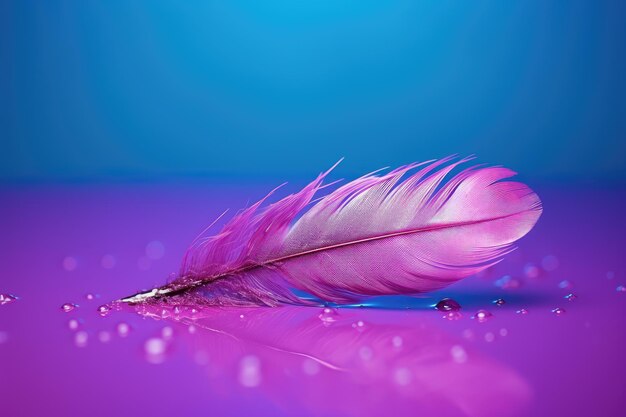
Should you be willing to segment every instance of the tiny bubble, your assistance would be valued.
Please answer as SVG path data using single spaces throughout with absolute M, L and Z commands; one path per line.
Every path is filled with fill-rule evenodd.
M 165 340 L 170 340 L 173 336 L 173 328 L 168 326 L 165 326 L 161 331 L 162 338 Z
M 485 322 L 494 316 L 491 313 L 485 310 L 478 310 L 472 318 L 477 320 L 480 324 L 481 323 Z
M 336 309 L 335 309 L 327 307 L 322 310 L 318 317 L 322 322 L 325 326 L 331 325 L 333 323 L 337 320 L 338 313 L 337 313 Z
M 528 314 L 529 311 L 527 309 L 523 308 L 516 311 L 517 314 L 525 315 Z
M 524 265 L 524 275 L 528 278 L 536 278 L 540 275 L 540 271 L 538 267 L 535 265 L 531 263 Z
M 461 319 L 463 315 L 458 311 L 449 311 L 442 317 L 450 321 L 455 321 Z
M 578 297 L 575 294 L 571 293 L 563 297 L 567 300 L 570 301 L 576 300 L 575 299 Z
M 553 313 L 557 316 L 561 316 L 565 314 L 566 312 L 563 308 L 557 307 L 552 310 L 552 314 Z
M 572 288 L 572 286 L 571 282 L 567 280 L 563 280 L 558 284 L 559 288 L 564 289 L 568 289 Z
M 521 281 L 509 275 L 504 275 L 504 276 L 495 281 L 494 284 L 495 285 L 500 288 L 508 290 L 511 289 L 516 289 L 520 287 L 521 287 L 522 283 Z
M 145 249 L 145 253 L 148 258 L 152 260 L 158 260 L 162 258 L 164 254 L 165 249 L 163 244 L 160 241 L 156 240 L 148 243 Z
M 101 259 L 101 267 L 105 269 L 111 269 L 115 267 L 117 263 L 116 259 L 113 255 L 109 254 L 105 254 Z
M 359 355 L 362 360 L 367 361 L 371 360 L 373 356 L 373 352 L 371 348 L 366 346 L 364 346 L 359 349 Z
M 144 347 L 145 357 L 148 362 L 155 364 L 160 364 L 165 360 L 165 356 L 167 348 L 167 344 L 163 339 L 157 338 L 150 338 L 144 343 Z
M 63 267 L 66 271 L 73 271 L 77 268 L 78 264 L 78 263 L 77 259 L 71 256 L 68 256 L 63 259 L 62 265 Z
M 104 317 L 108 315 L 109 315 L 111 309 L 109 306 L 105 305 L 102 305 L 98 307 L 97 310 L 100 316 Z
M 94 294 L 90 293 L 89 293 L 85 295 L 85 299 L 89 301 L 91 301 L 95 299 L 97 297 Z
M 486 342 L 493 342 L 495 340 L 495 336 L 494 333 L 490 332 L 486 332 L 488 333 L 485 333 L 484 338 Z
M 394 336 L 392 339 L 392 345 L 396 348 L 401 348 L 403 344 L 403 340 L 402 337 L 398 336 Z
M 504 337 L 508 335 L 508 330 L 505 328 L 501 328 L 499 331 L 500 336 Z
M 500 298 L 499 298 L 495 300 L 494 299 L 493 304 L 499 307 L 500 307 L 507 303 L 506 302 L 504 299 Z
M 88 339 L 88 335 L 87 332 L 83 331 L 78 331 L 80 332 L 75 333 L 74 340 L 75 345 L 78 347 L 85 347 L 87 344 Z
M 393 378 L 396 384 L 401 386 L 405 386 L 409 384 L 412 380 L 413 377 L 411 371 L 407 368 L 403 367 L 395 370 L 394 373 Z
M 547 255 L 542 259 L 541 264 L 542 268 L 546 271 L 549 272 L 554 270 L 558 268 L 559 264 L 559 262 L 556 256 L 552 255 Z
M 98 334 L 98 338 L 101 343 L 108 343 L 111 339 L 112 337 L 110 332 L 106 331 L 100 331 Z
M 467 360 L 467 354 L 464 348 L 460 345 L 455 345 L 450 348 L 450 353 L 453 359 L 456 363 L 465 363 Z
M 244 357 L 240 360 L 239 367 L 239 376 L 238 378 L 241 385 L 245 387 L 255 387 L 259 385 L 261 381 L 261 365 L 260 361 L 257 356 L 249 355 Z
M 121 337 L 127 337 L 129 334 L 131 329 L 129 325 L 125 322 L 121 322 L 117 324 L 116 328 L 117 334 Z
M 68 313 L 72 311 L 76 308 L 78 307 L 78 305 L 71 303 L 66 303 L 61 306 L 61 310 L 66 313 Z
M 0 294 L 0 305 L 8 304 L 13 302 L 17 301 L 18 298 L 16 296 L 9 294 Z
M 355 329 L 360 332 L 364 331 L 365 329 L 365 323 L 362 321 L 360 320 L 352 324 L 351 327 Z

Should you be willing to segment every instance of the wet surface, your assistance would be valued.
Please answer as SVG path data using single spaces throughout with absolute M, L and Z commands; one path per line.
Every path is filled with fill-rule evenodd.
M 395 415 L 482 416 L 621 415 L 625 406 L 626 292 L 621 290 L 626 283 L 624 252 L 626 193 L 621 189 L 537 188 L 546 211 L 533 231 L 520 242 L 519 249 L 494 268 L 438 292 L 417 297 L 385 297 L 342 308 L 303 307 L 198 309 L 188 305 L 175 310 L 106 311 L 98 308 L 109 301 L 164 283 L 177 268 L 184 250 L 194 237 L 226 208 L 237 209 L 263 195 L 271 185 L 148 185 L 4 186 L 0 191 L 2 204 L 0 252 L 2 267 L 0 306 L 0 396 L 3 416 L 80 415 L 106 416 L 139 414 L 201 416 L 368 416 Z

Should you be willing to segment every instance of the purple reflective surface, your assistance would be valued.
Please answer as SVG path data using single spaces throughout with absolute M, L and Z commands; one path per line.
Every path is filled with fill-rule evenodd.
M 491 270 L 433 294 L 417 298 L 403 297 L 370 301 L 366 307 L 343 308 L 323 314 L 322 308 L 240 309 L 177 312 L 180 320 L 157 320 L 126 311 L 100 317 L 96 311 L 100 304 L 164 282 L 175 271 L 186 245 L 225 208 L 237 209 L 264 194 L 271 186 L 205 186 L 195 185 L 41 186 L 4 187 L 0 192 L 2 204 L 0 254 L 2 269 L 0 292 L 17 295 L 19 300 L 0 305 L 0 395 L 2 416 L 108 416 L 136 414 L 202 416 L 294 415 L 351 416 L 409 415 L 480 416 L 621 415 L 625 406 L 626 293 L 615 290 L 626 283 L 624 252 L 626 241 L 623 217 L 626 195 L 623 190 L 537 188 L 546 209 L 536 228 L 520 242 L 520 248 Z M 461 317 L 442 318 L 447 314 L 430 307 L 446 296 L 461 303 Z M 494 315 L 483 321 L 470 318 L 482 309 Z M 76 303 L 78 307 L 63 313 L 63 303 Z M 502 306 L 492 303 L 502 297 Z

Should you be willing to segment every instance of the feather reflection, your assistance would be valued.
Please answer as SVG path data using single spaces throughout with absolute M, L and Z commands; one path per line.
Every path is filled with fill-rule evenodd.
M 242 390 L 259 389 L 289 415 L 334 416 L 407 416 L 426 415 L 449 416 L 515 416 L 530 400 L 531 392 L 528 384 L 515 371 L 496 361 L 478 353 L 464 341 L 455 339 L 414 312 L 359 309 L 322 310 L 305 307 L 290 306 L 279 308 L 206 308 L 189 316 L 180 316 L 180 322 L 192 327 L 193 332 L 185 332 L 197 362 L 206 364 L 207 374 L 214 390 L 229 395 L 241 395 Z

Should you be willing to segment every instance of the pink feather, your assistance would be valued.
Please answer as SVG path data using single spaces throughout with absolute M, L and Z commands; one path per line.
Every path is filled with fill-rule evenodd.
M 154 300 L 162 302 L 190 302 L 217 305 L 250 305 L 309 304 L 313 302 L 293 294 L 292 289 L 298 289 L 325 301 L 339 303 L 353 302 L 368 296 L 423 293 L 444 287 L 493 265 L 513 249 L 512 244 L 529 232 L 541 215 L 541 203 L 537 195 L 524 184 L 504 180 L 516 174 L 507 168 L 470 166 L 453 175 L 452 171 L 470 159 L 453 162 L 451 157 L 440 160 L 404 166 L 383 175 L 369 174 L 348 183 L 323 197 L 307 209 L 317 192 L 325 186 L 321 183 L 332 169 L 323 173 L 300 191 L 262 208 L 264 202 L 275 190 L 263 199 L 235 216 L 216 235 L 197 239 L 185 254 L 179 277 L 165 286 L 120 300 L 132 304 Z

